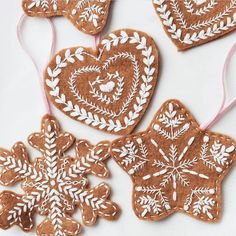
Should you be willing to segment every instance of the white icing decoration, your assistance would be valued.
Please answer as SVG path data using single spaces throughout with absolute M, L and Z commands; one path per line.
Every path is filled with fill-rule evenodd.
M 166 108 L 162 110 L 148 131 L 139 135 L 134 135 L 128 138 L 121 139 L 118 143 L 123 143 L 123 139 L 128 141 L 117 148 L 113 145 L 112 152 L 120 158 L 119 162 L 132 177 L 136 178 L 138 183 L 144 183 L 140 186 L 136 186 L 134 194 L 136 209 L 142 209 L 140 213 L 141 217 L 149 219 L 150 216 L 160 216 L 169 210 L 173 210 L 170 202 L 174 202 L 178 205 L 179 196 L 176 189 L 184 188 L 182 189 L 190 188 L 183 206 L 183 210 L 201 218 L 206 216 L 209 220 L 213 220 L 216 216 L 214 210 L 219 207 L 215 201 L 215 193 L 219 194 L 216 185 L 218 180 L 213 179 L 210 173 L 221 174 L 226 170 L 232 161 L 232 156 L 235 150 L 235 146 L 226 146 L 222 144 L 220 140 L 213 135 L 206 134 L 200 141 L 197 134 L 195 137 L 196 132 L 191 132 L 194 128 L 187 114 L 180 112 L 179 105 L 174 102 L 170 102 Z M 179 139 L 189 131 L 191 134 L 185 142 L 181 143 L 181 147 L 177 146 L 175 141 Z M 202 142 L 200 150 L 196 150 L 194 155 L 188 155 L 189 150 L 194 148 L 195 142 Z M 191 181 L 192 178 L 199 179 L 195 187 Z M 198 164 L 204 165 L 205 169 L 201 169 L 196 168 Z M 155 168 L 151 173 L 145 172 L 150 167 Z M 214 185 L 208 185 L 209 181 L 214 181 Z M 171 193 L 171 199 L 166 195 Z M 154 136 L 157 135 L 157 138 L 149 138 Z M 154 183 L 151 185 L 147 183 Z
M 204 40 L 215 36 L 233 27 L 235 27 L 236 23 L 236 13 L 234 13 L 232 17 L 227 15 L 235 11 L 236 5 L 236 0 L 232 0 L 227 7 L 226 5 L 224 10 L 215 16 L 207 20 L 203 21 L 199 21 L 195 23 L 188 25 L 186 20 L 183 14 L 180 10 L 178 0 L 170 0 L 173 10 L 171 11 L 166 4 L 167 0 L 153 0 L 155 5 L 157 5 L 156 9 L 160 16 L 162 20 L 164 25 L 168 28 L 168 32 L 170 32 L 172 38 L 177 40 L 183 44 L 187 44 L 190 45 L 201 40 Z M 194 13 L 197 15 L 205 14 L 207 12 L 215 6 L 217 2 L 212 0 L 209 6 L 200 10 Z M 193 11 L 192 6 L 188 0 L 183 0 L 189 12 Z M 180 26 L 179 28 L 175 23 L 172 11 L 176 14 L 176 20 L 179 22 Z M 183 34 L 183 30 L 188 30 L 196 31 L 192 33 Z M 227 18 L 226 22 L 221 19 Z M 206 29 L 201 29 L 204 27 L 209 27 Z
M 121 31 L 119 35 L 111 34 L 109 35 L 111 39 L 106 39 L 101 42 L 103 46 L 99 56 L 97 57 L 86 52 L 82 48 L 78 48 L 73 55 L 69 49 L 65 52 L 65 57 L 61 58 L 59 55 L 56 59 L 56 67 L 47 69 L 48 74 L 51 79 L 47 79 L 46 83 L 50 90 L 50 95 L 55 98 L 55 102 L 64 106 L 63 110 L 70 116 L 102 130 L 118 132 L 124 130 L 128 127 L 133 125 L 143 109 L 143 107 L 147 102 L 150 95 L 150 91 L 153 87 L 151 83 L 153 79 L 153 75 L 157 69 L 153 67 L 153 65 L 155 58 L 152 54 L 152 47 L 147 44 L 147 40 L 144 36 L 142 37 L 136 32 L 134 32 L 133 36 L 129 36 L 125 31 Z M 127 98 L 120 109 L 121 110 L 117 113 L 102 107 L 100 107 L 83 97 L 76 88 L 75 81 L 78 76 L 84 73 L 106 71 L 110 65 L 120 58 L 129 59 L 133 66 L 134 74 L 130 91 Z M 101 68 L 93 65 L 81 68 L 75 71 L 68 80 L 71 91 L 80 103 L 86 105 L 89 109 L 80 108 L 79 104 L 74 104 L 70 101 L 68 101 L 66 95 L 61 93 L 58 84 L 60 80 L 60 75 L 64 68 L 66 68 L 68 64 L 73 64 L 76 60 L 83 61 L 85 55 L 99 61 L 104 51 L 110 52 L 111 48 L 125 43 L 136 44 L 137 50 L 140 50 L 144 58 L 143 60 L 144 74 L 140 75 L 140 66 L 137 62 L 133 54 L 126 52 L 120 52 L 110 57 L 106 60 Z M 136 94 L 138 94 L 132 109 L 122 121 L 118 119 L 120 115 L 127 111 L 127 108 Z M 123 82 L 120 79 L 120 87 L 115 96 L 121 97 Z M 105 117 L 100 117 L 92 112 L 95 111 L 103 116 Z M 141 83 L 139 92 L 137 90 L 139 83 Z
M 77 3 L 70 13 L 71 18 L 72 17 L 78 14 L 79 11 L 81 11 L 79 17 L 80 20 L 76 23 L 79 24 L 79 21 L 82 22 L 86 22 L 90 23 L 97 29 L 101 28 L 98 23 L 99 19 L 104 15 L 106 10 L 105 8 L 107 7 L 105 3 L 109 4 L 108 3 L 108 0 L 75 0 L 78 2 Z M 31 0 L 31 2 L 27 7 L 29 11 L 33 10 L 34 8 L 38 8 L 38 10 L 47 13 L 49 10 L 50 6 L 52 6 L 55 13 L 58 9 L 58 2 L 61 1 L 62 3 L 67 5 L 73 1 L 71 0 Z M 98 3 L 104 3 L 104 5 L 98 5 Z M 66 10 L 62 10 L 62 12 L 66 13 Z

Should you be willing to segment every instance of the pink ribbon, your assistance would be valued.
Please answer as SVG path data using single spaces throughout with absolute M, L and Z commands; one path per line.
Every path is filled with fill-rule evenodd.
M 31 54 L 30 52 L 25 45 L 24 42 L 22 35 L 22 27 L 24 22 L 27 17 L 26 15 L 22 15 L 17 26 L 17 37 L 20 44 L 22 48 L 29 57 L 34 65 L 37 71 L 41 89 L 43 101 L 45 106 L 46 112 L 50 114 L 52 113 L 51 110 L 50 104 L 48 100 L 44 90 L 43 75 L 43 71 L 40 70 L 35 59 L 34 58 Z M 55 27 L 51 19 L 47 18 L 47 19 L 50 24 L 52 34 L 52 38 L 50 54 L 49 60 L 51 59 L 54 54 L 55 50 L 56 38 L 56 32 Z
M 100 34 L 96 35 L 95 34 L 94 41 L 94 49 L 96 50 L 98 45 L 99 45 L 101 38 Z
M 222 102 L 219 110 L 215 116 L 208 122 L 200 127 L 203 130 L 208 129 L 214 125 L 229 111 L 236 105 L 236 97 L 231 100 L 228 104 L 226 104 L 227 98 L 227 93 L 225 81 L 226 79 L 226 74 L 228 66 L 236 50 L 236 42 L 230 50 L 226 58 L 223 69 L 221 78 L 223 94 Z M 21 31 L 22 26 L 27 16 L 23 15 L 20 19 L 20 20 L 17 26 L 17 34 L 18 40 L 22 48 L 29 57 L 34 65 L 37 71 L 41 89 L 42 93 L 42 95 L 46 110 L 49 114 L 51 114 L 51 110 L 49 101 L 48 100 L 44 90 L 43 77 L 43 73 L 39 68 L 36 61 L 26 47 L 25 47 Z M 56 32 L 55 27 L 51 19 L 47 18 L 48 22 L 50 23 L 52 34 L 52 40 L 50 54 L 50 60 L 53 55 L 54 55 L 56 40 Z M 101 38 L 100 35 L 96 35 L 94 39 L 95 39 L 95 47 L 97 48 Z
M 208 122 L 205 124 L 201 125 L 201 129 L 205 130 L 210 128 L 214 125 L 229 111 L 236 105 L 236 97 L 231 100 L 228 104 L 226 104 L 227 98 L 227 92 L 225 80 L 226 80 L 226 75 L 227 69 L 234 54 L 236 50 L 236 43 L 235 43 L 230 50 L 226 58 L 223 69 L 221 79 L 223 92 L 223 96 L 221 105 L 219 110 L 215 116 Z

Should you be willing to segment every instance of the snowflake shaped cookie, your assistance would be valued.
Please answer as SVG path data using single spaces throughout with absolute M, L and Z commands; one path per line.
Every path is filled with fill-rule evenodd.
M 139 133 L 122 138 L 113 142 L 111 151 L 112 155 L 117 162 L 132 178 L 134 185 L 133 204 L 135 213 L 140 219 L 151 220 L 159 220 L 166 217 L 175 212 L 180 211 L 188 213 L 198 219 L 212 222 L 219 219 L 221 211 L 221 184 L 223 179 L 227 174 L 235 159 L 235 142 L 229 137 L 208 131 L 200 130 L 199 125 L 192 116 L 183 106 L 179 101 L 172 100 L 166 102 L 157 113 L 149 128 L 144 132 Z
M 107 19 L 111 2 L 111 0 L 23 0 L 22 6 L 26 14 L 30 16 L 48 17 L 57 16 L 64 16 L 70 20 L 78 29 L 88 34 L 94 35 L 100 33 L 105 26 Z
M 102 178 L 107 177 L 109 173 L 104 163 L 109 156 L 109 142 L 102 142 L 94 146 L 83 140 L 76 141 L 76 158 L 63 155 L 69 149 L 75 141 L 73 136 L 68 133 L 62 133 L 58 124 L 54 117 L 47 115 L 43 118 L 41 132 L 32 134 L 29 138 L 29 144 L 33 147 L 41 152 L 42 157 L 35 159 L 34 161 L 30 160 L 29 155 L 23 143 L 16 143 L 10 152 L 0 148 L 0 166 L 2 170 L 0 177 L 0 183 L 7 186 L 12 185 L 18 182 L 22 182 L 22 188 L 26 194 L 21 195 L 8 191 L 3 191 L 0 195 L 0 228 L 7 229 L 13 225 L 18 225 L 25 231 L 29 231 L 34 227 L 33 220 L 34 213 L 38 213 L 46 218 L 37 228 L 37 235 L 54 235 L 58 236 L 77 235 L 81 229 L 80 223 L 70 217 L 78 207 L 82 212 L 83 223 L 88 226 L 92 225 L 96 222 L 97 216 L 110 220 L 116 219 L 119 209 L 117 205 L 109 200 L 110 189 L 104 182 L 93 188 L 88 187 L 87 175 L 92 174 Z
M 236 29 L 236 0 L 165 0 L 153 0 L 154 6 L 163 24 L 165 31 L 175 44 L 180 51 L 185 50 L 211 41 L 224 36 L 229 33 Z

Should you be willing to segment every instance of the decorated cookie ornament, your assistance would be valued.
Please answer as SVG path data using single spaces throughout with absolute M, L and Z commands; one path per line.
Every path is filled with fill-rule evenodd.
M 59 125 L 54 117 L 47 115 L 42 120 L 42 127 L 41 132 L 32 134 L 29 138 L 29 144 L 36 149 L 41 152 L 41 157 L 34 159 L 30 159 L 29 155 L 23 143 L 16 143 L 11 151 L 0 149 L 0 166 L 2 169 L 0 177 L 0 184 L 8 186 L 22 182 L 23 195 L 8 191 L 3 191 L 0 195 L 0 228 L 7 229 L 14 225 L 18 225 L 25 231 L 30 231 L 34 225 L 34 214 L 38 213 L 46 218 L 37 228 L 37 235 L 54 235 L 58 236 L 77 235 L 81 232 L 81 224 L 71 217 L 77 208 L 81 209 L 83 223 L 88 226 L 95 224 L 97 218 L 100 217 L 109 220 L 116 220 L 119 210 L 118 206 L 109 200 L 110 188 L 104 182 L 93 188 L 88 187 L 87 175 L 92 174 L 101 177 L 107 177 L 109 173 L 104 163 L 108 157 L 109 143 L 104 141 L 94 146 L 84 140 L 76 141 L 76 157 L 71 157 L 64 154 L 72 145 L 76 139 L 70 134 L 61 132 Z
M 140 219 L 147 220 L 160 220 L 167 217 L 173 213 L 179 211 L 184 212 L 200 220 L 212 222 L 219 220 L 222 206 L 221 185 L 224 178 L 229 171 L 235 159 L 235 142 L 227 136 L 200 129 L 198 124 L 186 108 L 179 101 L 171 100 L 165 103 L 157 113 L 150 126 L 146 131 L 121 138 L 113 142 L 111 148 L 111 154 L 117 162 L 130 176 L 133 182 L 133 207 L 136 214 Z
M 188 49 L 208 42 L 224 36 L 228 33 L 236 29 L 236 1 L 234 0 L 163 0 L 153 0 L 154 6 L 163 24 L 164 28 L 166 32 L 175 44 L 180 51 Z
M 109 12 L 111 0 L 23 0 L 22 6 L 26 14 L 30 16 L 48 17 L 57 16 L 64 16 L 70 20 L 78 29 L 88 34 L 95 35 L 102 31 L 102 30 L 106 24 Z
M 159 70 L 159 54 L 153 39 L 146 34 L 135 30 L 124 29 L 113 32 L 103 39 L 98 46 L 96 51 L 90 48 L 78 47 L 66 49 L 59 52 L 52 60 L 48 66 L 45 75 L 45 89 L 49 98 L 57 108 L 73 119 L 84 123 L 97 129 L 120 135 L 131 133 L 144 114 L 152 97 L 157 81 Z

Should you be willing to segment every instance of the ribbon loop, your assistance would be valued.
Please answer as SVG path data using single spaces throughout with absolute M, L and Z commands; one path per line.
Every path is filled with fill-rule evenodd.
M 204 129 L 202 130 L 208 129 L 214 125 L 229 111 L 236 105 L 236 95 L 227 105 L 227 98 L 226 79 L 226 75 L 228 67 L 232 58 L 236 51 L 236 43 L 234 43 L 227 56 L 223 67 L 221 79 L 222 85 L 223 94 L 222 101 L 220 108 L 217 113 L 210 121 L 205 124 L 201 125 L 201 129 Z
M 25 45 L 22 34 L 22 27 L 27 17 L 24 13 L 21 17 L 17 26 L 17 36 L 19 43 L 24 51 L 28 56 L 32 62 L 37 72 L 40 84 L 42 95 L 42 96 L 47 113 L 51 114 L 51 110 L 49 101 L 48 100 L 44 90 L 43 77 L 43 71 L 40 70 L 38 65 L 36 61 L 30 52 Z M 55 27 L 51 19 L 47 18 L 47 19 L 50 24 L 51 29 L 52 33 L 52 39 L 50 53 L 49 60 L 53 56 L 55 51 L 56 37 L 56 32 Z
M 101 40 L 101 36 L 102 35 L 98 34 L 94 36 L 94 48 L 96 51 L 98 44 L 99 46 L 99 44 Z

